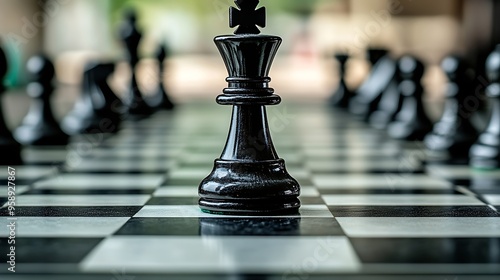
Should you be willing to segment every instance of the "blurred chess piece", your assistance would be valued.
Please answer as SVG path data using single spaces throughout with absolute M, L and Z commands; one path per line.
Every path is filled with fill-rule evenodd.
M 486 68 L 488 77 L 491 83 L 486 90 L 492 105 L 492 110 L 490 119 L 486 129 L 482 132 L 477 141 L 472 147 L 470 153 L 470 157 L 471 165 L 476 168 L 482 168 L 491 169 L 500 167 L 500 45 L 497 45 L 496 49 L 491 53 L 486 62 Z
M 396 63 L 388 54 L 377 60 L 374 59 L 373 62 L 377 61 L 372 68 L 372 70 L 369 76 L 357 90 L 349 105 L 349 111 L 354 115 L 359 117 L 365 121 L 368 121 L 372 113 L 376 111 L 383 94 L 388 88 L 395 77 L 397 72 Z
M 20 127 L 16 129 L 14 135 L 17 140 L 24 145 L 45 146 L 67 145 L 69 136 L 62 131 L 54 117 L 51 103 L 51 99 L 54 90 L 53 81 L 55 74 L 55 69 L 51 61 L 45 55 L 38 55 L 29 59 L 27 63 L 27 70 L 35 78 L 27 87 L 28 94 L 32 99 L 32 104 Z
M 386 130 L 390 123 L 395 121 L 396 116 L 401 110 L 403 101 L 403 97 L 400 91 L 401 74 L 398 68 L 394 77 L 387 88 L 382 94 L 381 98 L 376 111 L 372 113 L 369 118 L 369 122 L 371 126 L 377 129 Z
M 120 34 L 122 41 L 123 41 L 127 51 L 128 62 L 132 73 L 129 87 L 124 102 L 128 109 L 129 116 L 133 118 L 139 118 L 146 117 L 152 114 L 153 110 L 147 103 L 142 92 L 140 91 L 137 80 L 137 66 L 140 60 L 139 55 L 139 46 L 141 42 L 142 36 L 137 26 L 137 16 L 135 10 L 128 10 L 125 15 L 125 20 L 122 24 L 120 30 Z
M 123 104 L 109 86 L 107 81 L 109 77 L 114 71 L 115 65 L 111 63 L 102 63 L 92 62 L 85 65 L 84 76 L 82 86 L 82 92 L 72 111 L 66 116 L 62 123 L 62 127 L 65 132 L 71 135 L 103 133 L 113 133 L 118 131 L 122 118 Z
M 459 161 L 468 160 L 470 148 L 477 139 L 478 133 L 471 121 L 469 116 L 464 115 L 461 108 L 466 103 L 467 97 L 471 95 L 474 91 L 472 79 L 467 74 L 468 68 L 465 63 L 461 58 L 454 56 L 449 56 L 442 61 L 442 68 L 449 80 L 447 85 L 445 106 L 443 114 L 440 120 L 434 126 L 433 132 L 428 135 L 425 139 L 425 144 L 429 152 L 430 158 Z
M 345 80 L 346 72 L 346 65 L 350 57 L 346 54 L 336 54 L 335 57 L 339 64 L 339 73 L 340 79 L 338 87 L 331 98 L 330 102 L 333 106 L 341 108 L 347 108 L 352 97 L 353 93 L 349 89 L 346 84 Z
M 159 80 L 158 87 L 155 91 L 153 95 L 147 101 L 150 107 L 157 110 L 171 110 L 175 107 L 168 95 L 164 81 L 165 75 L 165 61 L 169 54 L 168 49 L 165 45 L 160 45 L 156 51 L 155 56 L 158 62 L 159 70 Z
M 425 69 L 423 63 L 411 56 L 405 56 L 398 61 L 398 66 L 402 81 L 399 86 L 400 91 L 403 97 L 403 101 L 402 108 L 396 116 L 395 121 L 390 124 L 388 128 L 388 134 L 394 139 L 411 141 L 418 140 L 423 140 L 426 135 L 432 130 L 432 123 L 426 114 L 423 99 L 424 89 L 421 82 Z
M 7 59 L 4 52 L 0 46 L 0 156 L 0 165 L 17 165 L 22 163 L 21 154 L 21 145 L 16 141 L 11 133 L 8 128 L 4 118 L 4 114 L 2 101 L 2 97 L 4 93 L 5 89 L 3 82 L 3 80 L 7 73 L 8 66 Z

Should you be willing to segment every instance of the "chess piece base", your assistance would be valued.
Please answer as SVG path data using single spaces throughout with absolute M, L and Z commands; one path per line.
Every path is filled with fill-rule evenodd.
M 200 197 L 199 204 L 201 209 L 206 212 L 231 215 L 231 214 L 262 215 L 289 214 L 297 213 L 300 206 L 300 202 L 298 198 L 300 191 L 300 187 L 297 181 L 290 176 L 286 171 L 284 160 L 280 159 L 276 160 L 252 162 L 221 160 L 215 160 L 215 165 L 214 169 L 210 175 L 201 182 L 199 190 Z

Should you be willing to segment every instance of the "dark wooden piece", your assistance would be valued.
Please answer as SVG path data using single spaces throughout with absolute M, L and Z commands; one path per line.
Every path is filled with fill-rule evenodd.
M 486 93 L 490 100 L 492 106 L 492 110 L 490 119 L 486 129 L 483 131 L 478 140 L 471 149 L 470 155 L 471 165 L 476 168 L 500 168 L 500 44 L 496 48 L 489 56 L 486 63 L 486 71 L 491 83 L 488 87 Z
M 146 102 L 143 94 L 140 90 L 137 81 L 136 70 L 137 72 L 137 66 L 140 60 L 139 53 L 139 46 L 141 42 L 142 35 L 137 26 L 137 16 L 134 10 L 128 10 L 125 17 L 125 20 L 121 26 L 120 35 L 126 47 L 128 60 L 132 74 L 129 87 L 124 102 L 128 109 L 128 114 L 133 118 L 142 118 L 151 115 L 153 112 L 152 108 Z
M 8 67 L 7 59 L 4 52 L 0 46 L 0 165 L 17 165 L 22 163 L 21 154 L 21 146 L 14 138 L 7 126 L 4 117 L 3 107 L 2 100 L 2 95 L 4 94 L 5 88 L 3 81 L 4 78 L 7 73 Z
M 113 91 L 109 86 L 107 81 L 110 75 L 114 72 L 115 66 L 113 63 L 102 63 L 92 62 L 87 64 L 84 71 L 84 75 L 82 87 L 82 93 L 79 100 L 76 103 L 73 109 L 65 118 L 62 123 L 62 127 L 65 132 L 71 135 L 105 133 L 113 133 L 118 131 L 121 122 L 124 109 L 123 104 Z
M 54 117 L 50 101 L 54 91 L 53 80 L 55 76 L 55 68 L 51 61 L 44 55 L 38 55 L 29 59 L 27 63 L 27 70 L 34 77 L 34 81 L 29 84 L 27 88 L 28 95 L 32 98 L 32 104 L 27 115 L 24 119 L 20 127 L 15 130 L 14 136 L 19 142 L 25 145 L 43 146 L 62 145 L 67 145 L 69 136 L 63 132 Z
M 423 63 L 411 56 L 405 56 L 399 60 L 398 65 L 402 80 L 399 86 L 399 89 L 403 97 L 403 102 L 401 110 L 397 115 L 394 122 L 389 125 L 388 130 L 389 135 L 395 139 L 411 141 L 418 140 L 423 140 L 426 135 L 432 130 L 432 123 L 426 114 L 422 98 L 424 91 L 421 81 L 425 70 Z
M 153 95 L 147 101 L 150 107 L 157 110 L 172 110 L 175 106 L 173 102 L 169 98 L 164 81 L 165 71 L 165 60 L 168 56 L 168 50 L 166 46 L 160 45 L 156 51 L 155 56 L 158 62 L 159 68 L 159 77 L 158 75 L 159 80 L 158 87 Z
M 347 86 L 345 80 L 346 70 L 346 66 L 349 56 L 345 54 L 338 54 L 334 56 L 339 63 L 339 69 L 340 79 L 338 88 L 335 91 L 332 97 L 331 96 L 330 102 L 333 106 L 341 108 L 347 108 L 351 99 L 353 94 Z
M 440 120 L 434 126 L 433 132 L 425 138 L 425 144 L 432 158 L 439 159 L 459 161 L 467 160 L 469 155 L 469 150 L 476 140 L 478 133 L 470 120 L 470 116 L 464 113 L 462 108 L 466 102 L 468 96 L 474 92 L 473 80 L 467 74 L 468 68 L 464 61 L 460 58 L 455 56 L 449 56 L 442 61 L 442 68 L 449 80 L 447 87 L 444 112 Z
M 299 199 L 300 187 L 297 181 L 289 175 L 285 167 L 285 161 L 279 158 L 272 142 L 268 124 L 265 105 L 276 105 L 281 102 L 281 98 L 274 94 L 274 90 L 269 87 L 269 72 L 274 58 L 282 41 L 280 37 L 246 34 L 233 36 L 222 36 L 215 38 L 215 42 L 223 58 L 229 74 L 227 81 L 229 85 L 216 100 L 220 105 L 233 105 L 233 115 L 229 134 L 225 148 L 220 158 L 215 161 L 215 165 L 211 174 L 201 182 L 199 189 L 200 198 L 199 203 L 202 210 L 210 213 L 233 214 L 264 215 L 296 213 L 300 205 Z M 240 7 L 246 6 L 245 1 L 237 1 Z

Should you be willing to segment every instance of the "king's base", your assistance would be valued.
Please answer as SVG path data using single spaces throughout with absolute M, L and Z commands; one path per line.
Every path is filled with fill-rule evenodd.
M 284 160 L 280 159 L 278 160 L 260 161 L 240 161 L 216 160 L 214 169 L 210 175 L 201 182 L 199 189 L 200 198 L 199 203 L 201 209 L 206 212 L 215 214 L 238 215 L 267 215 L 290 214 L 297 213 L 300 206 L 300 202 L 298 198 L 300 194 L 300 187 L 297 181 L 287 173 Z

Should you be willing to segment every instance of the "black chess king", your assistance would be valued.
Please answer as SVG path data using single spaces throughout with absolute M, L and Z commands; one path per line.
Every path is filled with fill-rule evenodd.
M 200 198 L 199 203 L 202 211 L 214 214 L 239 215 L 268 215 L 297 213 L 300 206 L 299 196 L 300 187 L 297 181 L 288 174 L 284 160 L 279 158 L 273 145 L 268 124 L 265 105 L 277 105 L 282 101 L 269 86 L 271 80 L 268 75 L 274 58 L 282 41 L 281 37 L 261 35 L 257 26 L 265 27 L 266 23 L 265 7 L 257 9 L 259 0 L 236 0 L 235 2 L 239 9 L 230 7 L 230 27 L 238 27 L 234 35 L 215 37 L 215 43 L 219 50 L 229 73 L 228 86 L 217 99 L 219 105 L 232 105 L 233 109 L 231 125 L 226 145 L 220 158 L 216 160 L 212 173 L 201 182 L 199 189 Z

